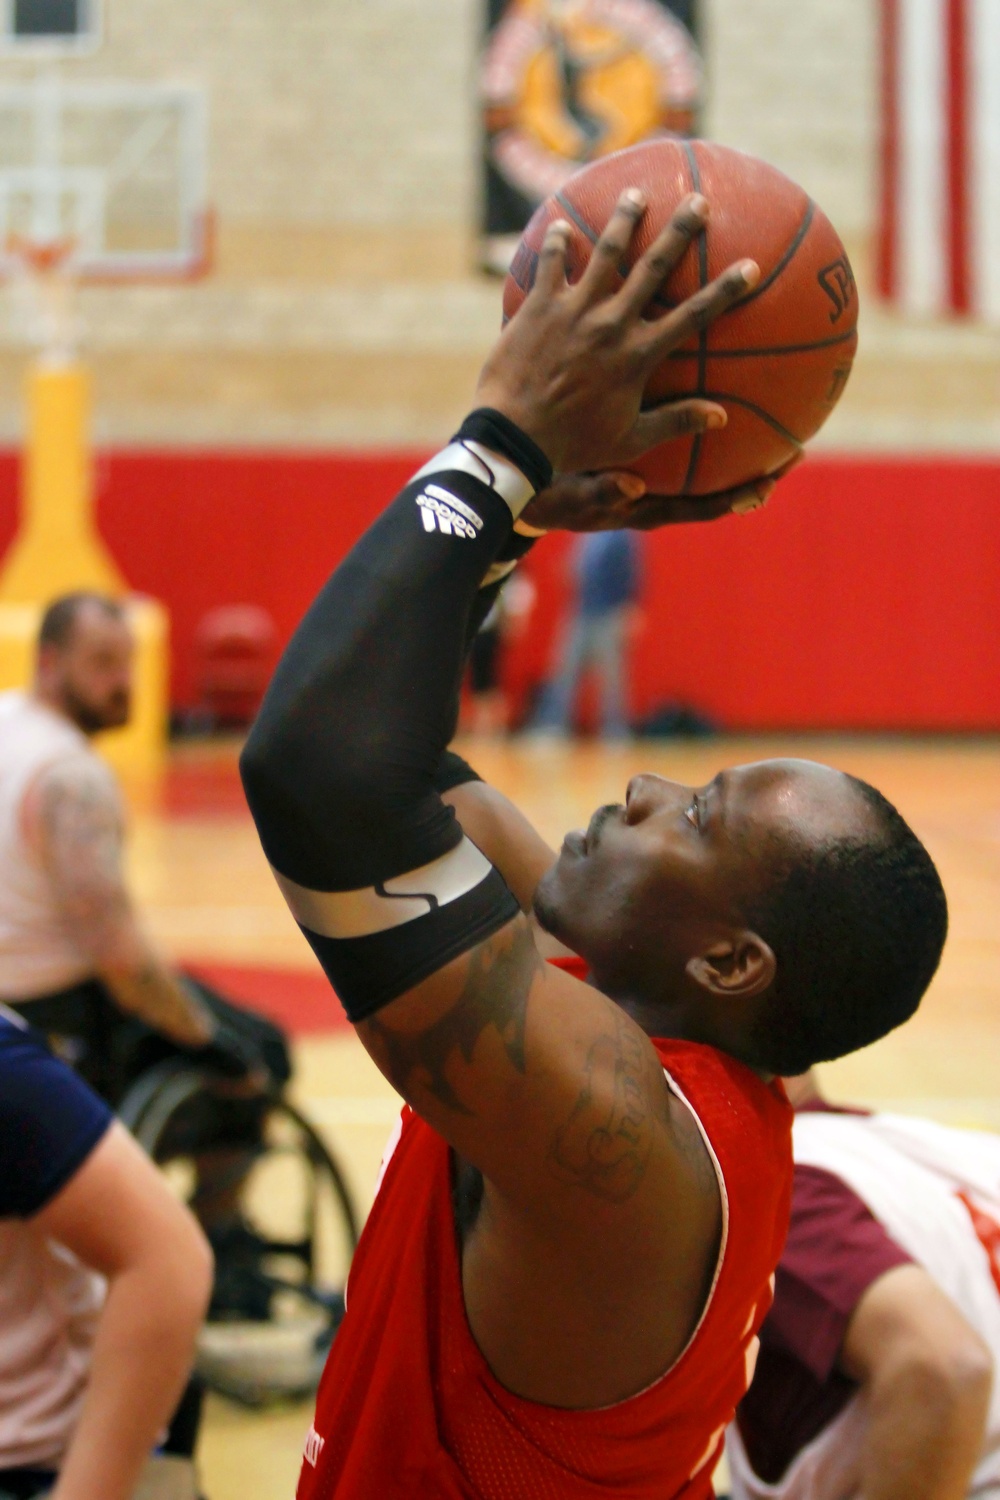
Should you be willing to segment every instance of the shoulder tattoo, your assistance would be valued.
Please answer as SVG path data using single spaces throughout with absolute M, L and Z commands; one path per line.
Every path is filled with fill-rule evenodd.
M 81 754 L 55 763 L 41 774 L 35 789 L 35 814 L 40 842 L 46 861 L 55 872 L 70 876 L 74 882 L 89 878 L 117 883 L 120 878 L 120 861 L 123 836 L 123 818 L 116 786 L 109 772 L 96 758 Z
M 623 1202 L 634 1194 L 645 1175 L 657 1128 L 664 1124 L 667 1105 L 661 1074 L 647 1041 L 612 1002 L 608 1001 L 608 1028 L 592 1042 L 586 1060 L 583 1085 L 570 1117 L 554 1136 L 549 1153 L 550 1168 L 560 1180 L 577 1185 L 610 1202 Z
M 491 1026 L 499 1033 L 510 1065 L 522 1075 L 525 1071 L 525 1031 L 528 995 L 536 974 L 543 966 L 528 923 L 521 921 L 481 944 L 469 954 L 467 974 L 458 1000 L 441 1016 L 421 1033 L 397 1030 L 377 1015 L 362 1023 L 383 1058 L 388 1076 L 405 1095 L 416 1084 L 445 1106 L 462 1114 L 473 1115 L 476 1111 L 459 1098 L 448 1076 L 449 1065 L 458 1057 L 469 1063 L 480 1037 Z

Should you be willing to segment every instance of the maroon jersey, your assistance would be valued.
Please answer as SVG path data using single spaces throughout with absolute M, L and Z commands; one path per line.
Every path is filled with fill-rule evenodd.
M 692 1108 L 714 1160 L 722 1194 L 723 1231 L 715 1282 L 701 1320 L 685 1351 L 661 1379 L 629 1400 L 595 1410 L 567 1410 L 534 1403 L 510 1393 L 495 1379 L 472 1337 L 465 1314 L 447 1142 L 409 1109 L 352 1265 L 346 1314 L 323 1375 L 296 1500 L 594 1500 L 706 1500 L 725 1431 L 752 1373 L 757 1331 L 770 1304 L 773 1274 L 785 1238 L 791 1191 L 791 1111 L 781 1091 L 717 1050 L 689 1042 L 653 1040 L 671 1086 Z
M 761 1332 L 761 1348 L 752 1386 L 738 1408 L 737 1423 L 754 1473 L 767 1482 L 777 1484 L 797 1455 L 842 1411 L 858 1388 L 838 1367 L 840 1350 L 853 1314 L 866 1289 L 888 1271 L 911 1261 L 911 1257 L 895 1243 L 858 1196 L 840 1178 L 820 1168 L 800 1163 L 795 1166 L 790 1228 L 777 1273 L 774 1301 Z

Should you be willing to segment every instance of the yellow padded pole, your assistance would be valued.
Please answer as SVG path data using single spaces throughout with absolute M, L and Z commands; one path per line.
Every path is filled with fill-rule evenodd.
M 27 439 L 23 463 L 20 529 L 0 571 L 0 601 L 38 603 L 84 587 L 119 596 L 127 591 L 125 581 L 97 532 L 93 512 L 92 466 L 89 440 L 90 374 L 81 362 L 48 361 L 43 358 L 32 362 L 27 377 Z
M 28 686 L 34 673 L 35 642 L 44 606 L 59 595 L 86 588 L 120 598 L 128 593 L 128 585 L 96 529 L 90 444 L 90 383 L 88 369 L 78 361 L 43 356 L 30 366 L 27 382 L 27 441 L 23 460 L 20 528 L 0 570 L 0 689 Z M 100 749 L 119 770 L 143 774 L 159 770 L 166 743 L 169 624 L 166 609 L 156 600 L 131 596 L 126 602 L 136 645 L 132 716 L 127 727 L 99 737 Z

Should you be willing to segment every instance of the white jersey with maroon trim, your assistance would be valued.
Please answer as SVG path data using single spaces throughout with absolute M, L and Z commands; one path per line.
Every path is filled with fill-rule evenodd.
M 804 1112 L 796 1117 L 792 1134 L 795 1163 L 823 1168 L 843 1181 L 864 1203 L 893 1240 L 927 1271 L 988 1345 L 1000 1370 L 1000 1136 L 950 1128 L 922 1119 L 886 1114 L 864 1115 Z M 860 1460 L 868 1418 L 863 1395 L 853 1397 L 832 1423 L 799 1453 L 779 1483 L 767 1484 L 753 1472 L 735 1424 L 726 1437 L 734 1500 L 856 1500 L 860 1495 Z M 968 1492 L 978 1500 L 1000 1500 L 1000 1378 L 994 1384 L 982 1455 Z

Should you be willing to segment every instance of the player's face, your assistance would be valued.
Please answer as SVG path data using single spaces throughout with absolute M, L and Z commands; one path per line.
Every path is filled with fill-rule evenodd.
M 589 961 L 598 983 L 608 994 L 650 997 L 678 990 L 689 958 L 705 953 L 743 927 L 755 893 L 772 877 L 775 859 L 793 839 L 807 844 L 862 830 L 865 812 L 855 788 L 841 772 L 808 761 L 772 760 L 724 770 L 704 787 L 693 788 L 653 775 L 639 775 L 629 783 L 625 802 L 598 808 L 586 830 L 568 833 L 556 862 L 539 885 L 534 908 L 543 926 Z
M 68 643 L 59 653 L 57 664 L 59 694 L 64 711 L 87 734 L 125 725 L 130 714 L 134 643 L 127 624 L 95 606 L 84 605 L 77 616 Z

